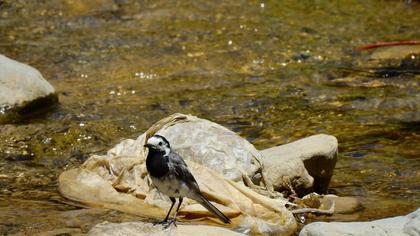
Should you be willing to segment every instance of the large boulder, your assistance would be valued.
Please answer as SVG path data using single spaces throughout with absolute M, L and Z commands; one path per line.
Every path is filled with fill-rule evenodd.
M 93 155 L 79 168 L 68 170 L 61 174 L 59 178 L 59 190 L 65 197 L 88 205 L 114 209 L 148 218 L 163 219 L 170 206 L 170 202 L 167 197 L 161 194 L 150 184 L 145 165 L 145 159 L 147 155 L 144 145 L 147 139 L 152 135 L 157 133 L 166 135 L 172 144 L 173 148 L 184 156 L 190 170 L 195 177 L 204 195 L 209 197 L 216 206 L 233 221 L 230 225 L 225 225 L 215 219 L 211 214 L 195 201 L 188 199 L 184 200 L 177 218 L 181 221 L 191 221 L 197 224 L 219 224 L 229 228 L 253 234 L 269 234 L 290 235 L 297 229 L 296 221 L 292 214 L 285 206 L 289 201 L 279 196 L 273 198 L 256 191 L 249 185 L 244 180 L 256 170 L 259 164 L 258 159 L 251 161 L 259 155 L 251 145 L 232 132 L 216 124 L 192 116 L 180 114 L 175 114 L 158 122 L 135 140 L 128 139 L 123 141 L 110 150 L 106 155 Z M 169 132 L 176 132 L 179 141 Z M 201 137 L 194 140 L 187 137 Z M 220 164 L 224 168 L 217 168 Z
M 420 236 L 420 208 L 415 211 L 405 216 L 401 216 L 366 222 L 317 222 L 306 225 L 300 232 L 299 236 L 330 236 L 341 235 L 364 236 L 369 236 L 373 235 L 380 236 Z
M 54 88 L 46 81 L 38 70 L 30 66 L 11 59 L 3 55 L 0 55 L 0 122 L 17 118 L 15 117 L 35 109 L 44 108 L 49 105 L 58 101 Z

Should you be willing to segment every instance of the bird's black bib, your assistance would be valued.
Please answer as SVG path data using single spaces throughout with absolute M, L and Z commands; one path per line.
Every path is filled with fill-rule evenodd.
M 164 152 L 161 152 L 153 149 L 149 149 L 149 151 L 148 155 L 146 159 L 146 167 L 151 176 L 158 178 L 160 178 L 164 176 L 168 173 L 169 169 L 168 162 L 168 157 L 164 156 Z

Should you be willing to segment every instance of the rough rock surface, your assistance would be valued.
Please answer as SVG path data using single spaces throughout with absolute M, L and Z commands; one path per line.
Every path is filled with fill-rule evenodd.
M 334 136 L 321 134 L 304 138 L 288 144 L 266 149 L 261 151 L 265 175 L 267 179 L 273 186 L 275 190 L 281 190 L 285 188 L 285 181 L 290 181 L 296 192 L 301 196 L 314 191 L 321 194 L 326 193 L 337 159 L 338 142 Z
M 191 117 L 189 121 L 172 126 L 165 127 L 157 132 L 167 138 L 176 151 L 187 160 L 190 160 L 208 167 L 220 173 L 226 178 L 234 181 L 238 181 L 242 180 L 244 172 L 249 177 L 254 179 L 258 186 L 262 178 L 252 178 L 262 169 L 261 162 L 261 155 L 254 146 L 245 139 L 224 127 L 216 123 L 195 117 Z
M 306 225 L 300 232 L 299 236 L 331 236 L 335 235 L 368 236 L 374 235 L 377 236 L 420 236 L 420 208 L 415 211 L 405 216 L 401 216 L 389 218 L 368 222 L 333 222 L 329 223 L 325 222 L 317 222 Z
M 212 226 L 200 225 L 188 225 L 178 224 L 177 227 L 172 225 L 165 229 L 160 225 L 154 225 L 150 223 L 136 222 L 126 222 L 124 223 L 105 223 L 99 224 L 94 227 L 88 232 L 87 236 L 111 236 L 118 235 L 131 236 L 150 235 L 157 236 L 178 235 L 201 236 L 211 236 L 215 235 L 222 236 L 239 236 L 245 234 L 238 233 L 224 228 Z
M 57 102 L 58 100 L 53 87 L 46 81 L 38 70 L 30 66 L 8 58 L 6 56 L 0 55 L 0 116 L 5 114 L 9 111 L 14 111 L 26 109 L 29 107 L 42 104 L 45 105 L 45 102 Z

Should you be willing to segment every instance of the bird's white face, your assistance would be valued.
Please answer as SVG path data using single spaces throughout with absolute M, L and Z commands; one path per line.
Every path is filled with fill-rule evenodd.
M 165 152 L 165 155 L 169 154 L 171 149 L 170 148 L 169 142 L 163 137 L 159 135 L 154 135 L 147 140 L 146 147 L 157 150 L 157 151 L 161 151 Z

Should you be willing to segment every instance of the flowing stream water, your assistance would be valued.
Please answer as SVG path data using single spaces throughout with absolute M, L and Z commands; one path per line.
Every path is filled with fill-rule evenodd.
M 341 196 L 353 196 L 360 199 L 364 207 L 352 220 L 369 220 L 410 213 L 420 206 L 420 118 L 419 57 L 413 56 L 413 61 L 371 61 L 371 51 L 357 51 L 358 46 L 373 42 L 418 39 L 420 35 L 420 3 L 416 1 L 336 1 L 307 0 L 301 1 L 204 1 L 60 0 L 56 1 L 0 0 L 0 53 L 36 67 L 56 89 L 61 103 L 46 114 L 33 115 L 24 121 L 0 125 L 0 234 L 31 234 L 61 227 L 80 228 L 85 232 L 94 224 L 103 221 L 122 221 L 137 218 L 119 212 L 94 209 L 84 209 L 68 204 L 57 192 L 57 178 L 64 170 L 78 166 L 91 154 L 105 152 L 123 139 L 137 137 L 156 121 L 175 112 L 191 114 L 214 121 L 233 130 L 261 149 L 283 144 L 312 134 L 325 133 L 337 136 L 339 143 L 339 159 L 331 185 L 331 191 Z

